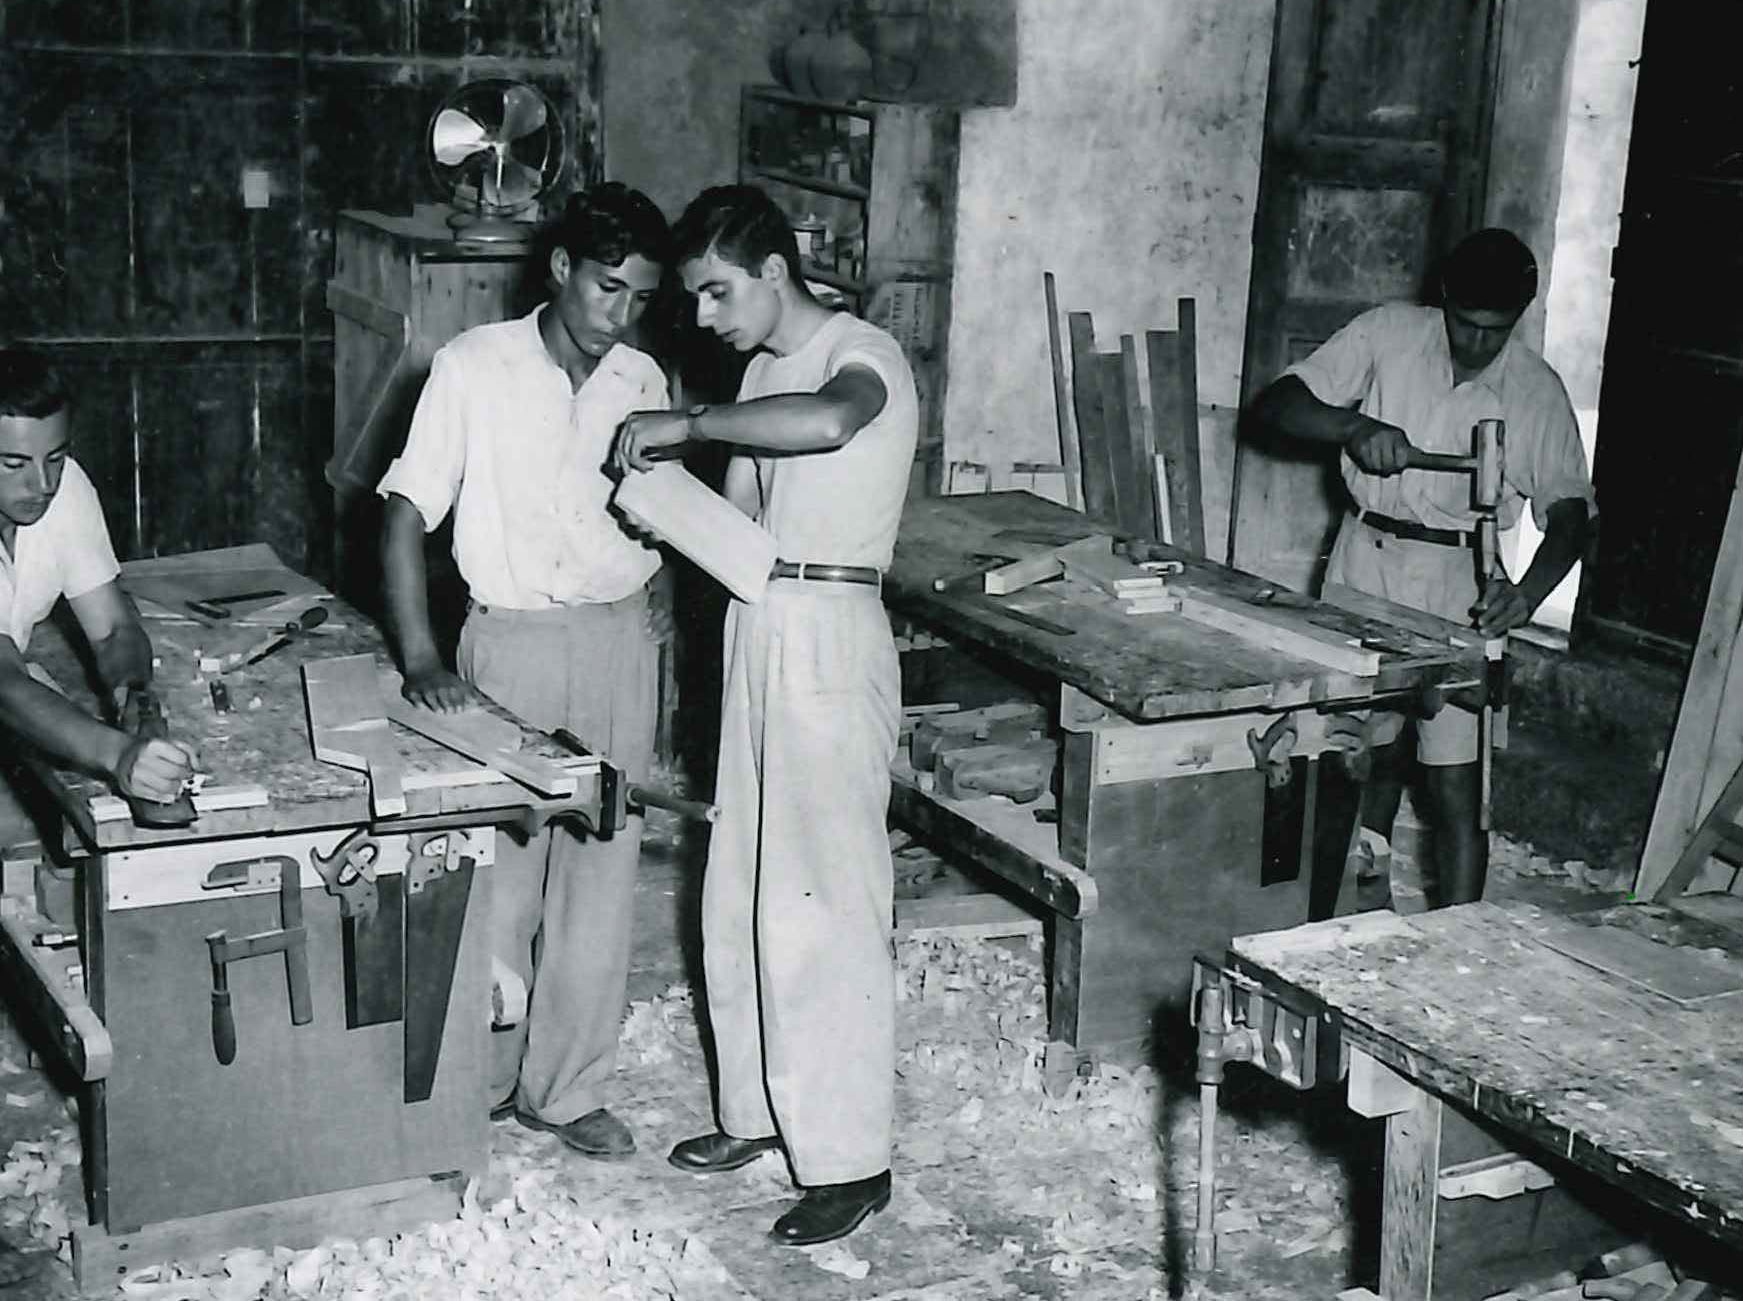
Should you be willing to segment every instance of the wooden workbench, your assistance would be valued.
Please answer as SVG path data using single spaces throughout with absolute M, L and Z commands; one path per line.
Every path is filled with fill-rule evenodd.
M 1049 1034 L 1082 1050 L 1126 1050 L 1148 1038 L 1158 1010 L 1184 1005 L 1194 949 L 1220 949 L 1238 932 L 1289 926 L 1332 911 L 1359 796 L 1359 780 L 1332 752 L 1331 728 L 1389 696 L 1413 701 L 1429 688 L 1481 690 L 1483 651 L 1472 631 L 1389 603 L 1350 595 L 1340 607 L 1285 592 L 1258 578 L 1176 551 L 1184 572 L 1166 579 L 1170 591 L 1202 594 L 1268 621 L 1290 639 L 1328 638 L 1344 651 L 1371 651 L 1372 674 L 1330 667 L 1176 614 L 1130 615 L 1100 590 L 1070 579 L 1040 584 L 1005 598 L 934 589 L 933 583 L 987 567 L 985 555 L 1017 557 L 1114 529 L 1025 492 L 909 501 L 884 591 L 889 607 L 1054 706 L 1063 743 L 1057 802 L 1045 795 L 1038 806 L 1058 827 L 998 799 L 944 800 L 899 762 L 892 815 L 921 836 L 963 851 L 1019 890 L 1047 914 L 1053 951 Z M 1287 784 L 1272 787 L 1258 769 L 1248 740 L 1286 719 L 1297 731 Z M 1006 607 L 1073 629 L 1065 636 L 1010 618 Z M 906 703 L 923 703 L 920 669 L 904 666 Z
M 65 857 L 78 877 L 78 947 L 54 952 L 30 943 L 50 922 L 9 900 L 1 955 L 84 1085 L 80 1098 L 90 1225 L 75 1231 L 75 1263 L 83 1288 L 109 1289 L 118 1273 L 162 1258 L 188 1259 L 231 1244 L 311 1245 L 326 1235 L 372 1236 L 452 1213 L 467 1178 L 487 1164 L 486 1076 L 492 977 L 485 928 L 496 825 L 517 818 L 537 797 L 503 776 L 396 726 L 407 805 L 405 817 L 373 821 L 366 777 L 313 758 L 300 669 L 306 660 L 369 653 L 388 665 L 377 630 L 344 604 L 328 598 L 329 621 L 271 656 L 225 675 L 233 708 L 218 713 L 199 663 L 256 642 L 295 605 L 220 621 L 190 619 L 184 610 L 139 601 L 158 661 L 155 680 L 174 737 L 193 743 L 209 781 L 196 799 L 199 817 L 183 829 L 141 829 L 100 780 L 38 762 L 31 771 L 66 816 Z M 448 835 L 472 866 L 431 1092 L 417 1101 L 405 1069 L 404 1019 L 352 1020 L 359 989 L 375 989 L 354 973 L 346 923 L 311 861 L 365 827 L 379 839 L 378 881 L 396 916 L 423 887 L 404 874 L 423 837 Z M 289 925 L 282 881 L 297 869 L 313 1020 L 293 1026 L 288 1005 L 289 963 L 275 954 L 228 965 L 238 1050 L 230 1064 L 220 1061 L 210 1007 L 214 976 L 205 936 L 219 928 L 236 938 Z M 95 710 L 78 658 L 51 624 L 33 638 L 29 653 L 72 698 Z M 257 862 L 272 879 L 214 888 L 213 868 Z M 525 750 L 556 759 L 561 753 L 550 739 L 523 729 Z M 408 970 L 420 938 L 407 923 L 403 940 Z M 213 560 L 196 556 L 177 559 L 191 568 Z
M 1628 905 L 1570 918 L 1480 903 L 1409 917 L 1378 913 L 1234 939 L 1227 964 L 1236 981 L 1317 1016 L 1322 1038 L 1337 1036 L 1348 1064 L 1351 1107 L 1387 1119 L 1380 1292 L 1389 1301 L 1462 1301 L 1584 1262 L 1584 1252 L 1660 1232 L 1696 1235 L 1737 1268 L 1743 1243 L 1743 1018 L 1743 955 L 1743 932 L 1658 906 Z M 1559 1187 L 1527 1188 L 1496 1201 L 1458 1195 L 1473 1132 L 1493 1141 L 1476 1158 L 1515 1174 L 1531 1167 L 1495 1152 L 1505 1149 L 1544 1168 Z M 1560 1195 L 1583 1209 L 1579 1223 L 1538 1200 Z M 1579 1251 L 1554 1260 L 1558 1229 Z M 1599 965 L 1566 955 L 1568 947 L 1593 956 Z M 1717 1282 L 1736 1282 L 1732 1272 L 1705 1274 Z M 1589 1214 L 1602 1204 L 1607 1222 Z

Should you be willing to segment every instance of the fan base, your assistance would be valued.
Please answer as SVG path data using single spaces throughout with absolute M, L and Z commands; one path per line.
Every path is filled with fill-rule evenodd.
M 457 241 L 485 243 L 523 243 L 529 238 L 533 228 L 530 223 L 506 218 L 489 216 L 463 210 L 455 210 L 447 218 L 447 223 Z

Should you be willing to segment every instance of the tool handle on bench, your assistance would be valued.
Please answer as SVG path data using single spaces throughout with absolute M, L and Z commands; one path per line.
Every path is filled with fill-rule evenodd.
M 626 794 L 627 803 L 644 808 L 659 808 L 689 819 L 713 823 L 718 821 L 721 812 L 719 805 L 706 801 L 689 799 L 654 790 L 644 786 L 631 785 Z
M 234 1061 L 237 1049 L 236 1032 L 231 1003 L 231 995 L 228 989 L 214 988 L 211 995 L 212 1009 L 212 1031 L 215 1056 L 220 1064 L 229 1065 Z

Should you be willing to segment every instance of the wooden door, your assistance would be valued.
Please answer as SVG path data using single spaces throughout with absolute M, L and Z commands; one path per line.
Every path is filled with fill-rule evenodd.
M 1279 0 L 1257 207 L 1243 379 L 1243 403 L 1356 314 L 1380 302 L 1421 299 L 1432 264 L 1453 240 L 1481 223 L 1501 0 Z M 1318 586 L 1343 503 L 1335 456 L 1296 444 L 1280 444 L 1244 427 L 1236 461 L 1229 555 L 1235 565 L 1304 591 Z
M 1743 279 L 1743 104 L 1734 43 L 1714 39 L 1711 15 L 1701 6 L 1654 3 L 1647 8 L 1619 241 L 1613 257 L 1614 290 L 1604 364 L 1594 476 L 1601 521 L 1597 552 L 1582 585 L 1575 636 L 1621 637 L 1683 661 L 1696 643 L 1743 444 Z

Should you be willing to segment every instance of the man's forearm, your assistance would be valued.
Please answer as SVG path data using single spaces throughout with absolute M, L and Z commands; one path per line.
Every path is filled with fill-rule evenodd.
M 124 688 L 149 686 L 153 679 L 152 646 L 140 623 L 130 619 L 117 625 L 107 636 L 92 642 L 92 650 L 98 675 L 104 687 L 111 693 L 118 693 Z
M 386 595 L 386 611 L 391 632 L 400 653 L 402 665 L 408 673 L 437 666 L 439 659 L 429 615 L 423 548 L 424 534 L 422 517 L 416 507 L 403 497 L 389 496 L 386 505 L 381 554 Z
M 788 455 L 830 450 L 844 445 L 853 434 L 850 415 L 843 405 L 817 394 L 778 394 L 725 405 L 706 407 L 690 418 L 690 437 L 733 444 L 747 449 Z
M 22 668 L 0 667 L 0 726 L 56 760 L 109 778 L 114 776 L 131 738 L 99 721 L 47 687 L 31 679 Z
M 1354 410 L 1325 403 L 1316 397 L 1304 382 L 1294 375 L 1284 375 L 1268 386 L 1253 403 L 1253 416 L 1262 425 L 1290 437 L 1311 441 L 1341 445 L 1377 422 Z
M 1545 533 L 1526 571 L 1517 585 L 1534 612 L 1558 585 L 1584 553 L 1591 533 L 1591 526 L 1585 501 L 1579 499 L 1568 499 L 1553 503 L 1548 510 Z

